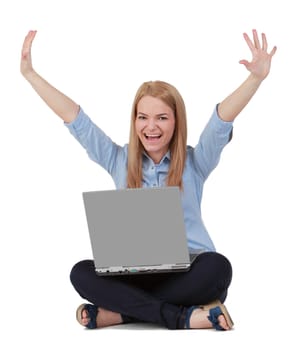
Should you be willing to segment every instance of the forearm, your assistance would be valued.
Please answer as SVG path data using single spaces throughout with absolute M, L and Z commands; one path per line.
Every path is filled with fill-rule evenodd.
M 233 121 L 248 103 L 254 95 L 258 89 L 261 84 L 262 80 L 250 74 L 248 78 L 231 94 L 220 103 L 218 107 L 218 113 L 221 119 L 225 121 L 229 122 Z
M 78 113 L 79 109 L 79 105 L 51 85 L 37 73 L 34 70 L 27 74 L 26 79 L 37 93 L 42 99 L 53 111 L 57 115 L 66 122 L 68 123 L 74 120 Z

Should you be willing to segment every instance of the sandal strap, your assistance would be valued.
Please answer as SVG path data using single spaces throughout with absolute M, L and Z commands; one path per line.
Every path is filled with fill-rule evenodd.
M 87 312 L 90 319 L 89 323 L 85 326 L 90 329 L 94 329 L 97 328 L 96 318 L 97 318 L 98 311 L 98 307 L 94 305 L 90 304 L 85 304 L 82 310 L 84 310 Z
M 209 310 L 209 314 L 208 319 L 212 324 L 214 329 L 215 328 L 217 330 L 225 330 L 219 324 L 218 317 L 221 315 L 223 315 L 223 313 L 220 307 L 221 306 L 217 306 L 217 307 L 212 308 Z
M 190 329 L 190 318 L 192 314 L 195 309 L 199 308 L 200 307 L 195 305 L 190 307 L 187 310 L 185 320 L 185 327 L 186 329 Z

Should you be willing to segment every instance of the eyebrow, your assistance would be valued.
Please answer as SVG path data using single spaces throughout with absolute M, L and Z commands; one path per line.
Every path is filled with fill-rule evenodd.
M 160 113 L 155 116 L 168 116 L 168 113 Z M 137 114 L 144 115 L 144 116 L 148 116 L 148 115 L 142 112 L 137 112 Z

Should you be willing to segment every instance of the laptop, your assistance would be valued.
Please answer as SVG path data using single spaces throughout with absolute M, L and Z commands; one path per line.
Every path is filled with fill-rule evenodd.
M 155 188 L 124 189 L 83 192 L 83 198 L 96 273 L 102 276 L 151 273 L 178 272 L 187 271 L 198 254 L 189 254 L 181 202 L 181 195 L 178 187 L 161 187 Z

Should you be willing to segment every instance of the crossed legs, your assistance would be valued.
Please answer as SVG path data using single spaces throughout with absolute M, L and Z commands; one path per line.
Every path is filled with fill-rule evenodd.
M 116 276 L 100 277 L 95 274 L 93 261 L 85 260 L 78 263 L 73 267 L 70 277 L 73 285 L 77 291 L 82 297 L 98 307 L 97 323 L 98 327 L 121 323 L 134 322 L 148 322 L 160 324 L 170 329 L 184 328 L 188 308 L 193 305 L 205 305 L 217 299 L 224 303 L 232 276 L 232 269 L 228 260 L 219 253 L 209 252 L 198 255 L 189 272 L 161 274 Z M 211 326 L 207 319 L 208 311 L 197 308 L 191 315 L 190 322 L 191 328 L 207 328 Z M 228 329 L 225 318 L 221 315 L 219 321 L 222 327 Z M 85 310 L 81 312 L 84 326 L 89 316 Z

